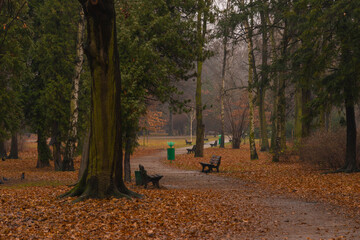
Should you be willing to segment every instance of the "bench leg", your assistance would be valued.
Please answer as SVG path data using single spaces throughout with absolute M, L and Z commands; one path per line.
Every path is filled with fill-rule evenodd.
M 154 181 L 153 184 L 155 187 L 160 188 L 159 185 L 159 181 Z

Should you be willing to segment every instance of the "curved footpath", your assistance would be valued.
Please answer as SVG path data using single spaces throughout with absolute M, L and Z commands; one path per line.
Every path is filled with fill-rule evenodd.
M 149 174 L 160 174 L 164 176 L 160 181 L 160 186 L 169 189 L 196 189 L 205 191 L 209 189 L 238 191 L 249 199 L 248 203 L 250 208 L 251 204 L 255 202 L 257 206 L 262 206 L 267 209 L 271 209 L 271 222 L 267 225 L 272 226 L 276 226 L 276 232 L 270 230 L 266 233 L 260 232 L 254 232 L 251 239 L 352 239 L 360 239 L 360 220 L 359 216 L 355 219 L 348 216 L 339 208 L 327 204 L 295 199 L 267 192 L 261 189 L 255 184 L 242 181 L 243 180 L 217 176 L 216 173 L 210 174 L 205 174 L 200 172 L 201 167 L 199 163 L 199 171 L 188 171 L 174 168 L 169 165 L 161 163 L 166 157 L 166 151 L 161 152 L 153 155 L 136 158 L 131 160 L 132 171 L 138 170 L 138 165 L 142 163 Z M 176 149 L 176 154 L 183 154 L 187 152 L 185 148 Z M 204 146 L 209 148 L 209 145 Z

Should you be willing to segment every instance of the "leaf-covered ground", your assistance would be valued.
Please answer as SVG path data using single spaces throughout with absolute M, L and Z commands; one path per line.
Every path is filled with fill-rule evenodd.
M 212 155 L 217 155 L 222 156 L 220 168 L 220 173 L 210 173 L 215 174 L 239 178 L 247 181 L 256 182 L 260 184 L 264 187 L 278 192 L 298 196 L 310 200 L 327 202 L 339 206 L 345 206 L 355 214 L 360 215 L 360 173 L 356 173 L 348 174 L 344 173 L 330 174 L 323 174 L 325 170 L 318 170 L 309 165 L 306 165 L 298 161 L 296 157 L 292 159 L 283 159 L 283 162 L 275 163 L 271 162 L 271 156 L 269 153 L 259 152 L 259 160 L 250 160 L 248 145 L 242 145 L 240 149 L 225 149 L 215 148 L 205 149 L 204 158 L 194 158 L 192 154 L 188 154 L 177 156 L 173 164 L 180 168 L 191 170 L 199 170 L 200 166 L 199 162 L 208 162 Z
M 298 163 L 271 163 L 268 154 L 260 153 L 260 160 L 249 161 L 249 152 L 246 146 L 239 150 L 225 149 L 206 149 L 204 159 L 194 159 L 192 154 L 176 156 L 176 160 L 171 164 L 182 168 L 200 170 L 199 161 L 208 161 L 212 154 L 222 155 L 221 173 L 212 173 L 208 175 L 221 175 L 244 179 L 251 182 L 257 182 L 268 189 L 259 195 L 253 187 L 245 185 L 240 192 L 235 184 L 233 188 L 219 189 L 204 188 L 180 189 L 144 189 L 129 183 L 129 188 L 139 193 L 143 194 L 144 198 L 131 200 L 123 199 L 91 200 L 74 204 L 72 198 L 56 199 L 59 195 L 71 189 L 66 185 L 76 182 L 78 172 L 55 172 L 52 167 L 36 170 L 36 151 L 33 145 L 20 154 L 21 159 L 0 161 L 0 177 L 9 178 L 0 188 L 0 239 L 195 239 L 263 239 L 287 239 L 281 235 L 292 230 L 283 228 L 277 219 L 273 219 L 274 213 L 278 216 L 283 214 L 279 209 L 275 209 L 258 201 L 274 190 L 299 196 L 347 206 L 355 213 L 360 209 L 359 202 L 359 174 L 341 174 L 321 175 L 320 171 L 312 170 Z M 159 150 L 142 149 L 134 154 L 138 157 L 155 153 Z M 341 227 L 338 234 L 329 235 L 335 238 L 342 236 Z M 351 234 L 358 232 L 360 228 L 352 227 Z M 79 168 L 80 158 L 76 158 L 75 167 Z M 25 172 L 25 180 L 20 180 L 21 172 Z M 324 233 L 327 229 L 318 229 Z

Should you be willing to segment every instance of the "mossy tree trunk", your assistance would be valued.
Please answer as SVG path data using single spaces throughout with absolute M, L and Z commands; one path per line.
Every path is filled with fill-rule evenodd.
M 14 133 L 16 134 L 13 134 L 11 140 L 11 144 L 10 153 L 8 157 L 10 159 L 16 159 L 20 158 L 18 156 L 18 134 Z
M 254 75 L 255 68 L 256 66 L 253 51 L 253 31 L 252 27 L 253 17 L 251 14 L 250 18 L 251 24 L 249 24 L 248 20 L 245 20 L 244 22 L 246 33 L 246 39 L 248 46 L 248 61 L 249 65 L 248 74 L 248 89 L 249 111 L 249 134 L 250 154 L 250 160 L 254 160 L 258 159 L 258 155 L 256 149 L 255 141 L 254 120 L 254 99 L 253 95 Z M 243 3 L 244 5 L 244 1 L 242 1 Z
M 195 157 L 203 157 L 204 145 L 204 128 L 202 110 L 203 110 L 202 101 L 202 93 L 201 95 L 202 87 L 202 69 L 204 58 L 203 48 L 205 43 L 205 39 L 207 20 L 207 14 L 205 8 L 205 4 L 204 0 L 198 0 L 197 27 L 197 56 L 198 60 L 197 61 L 197 69 L 196 92 L 196 97 L 195 95 L 196 103 L 196 122 L 197 120 L 196 129 L 196 144 Z
M 91 1 L 79 0 L 83 7 L 87 22 L 88 43 L 85 51 L 89 61 L 92 78 L 90 128 L 89 151 L 89 156 L 88 163 L 82 177 L 72 190 L 61 196 L 79 196 L 77 201 L 89 198 L 125 197 L 140 196 L 127 189 L 123 180 L 122 153 L 121 114 L 120 108 L 121 104 L 121 82 L 119 66 L 119 59 L 116 39 L 116 22 L 114 4 L 113 0 Z
M 66 143 L 64 156 L 62 166 L 62 171 L 74 171 L 74 161 L 73 159 L 75 154 L 76 148 L 77 131 L 78 115 L 78 108 L 79 88 L 81 72 L 83 67 L 84 58 L 83 43 L 84 39 L 85 23 L 85 18 L 83 10 L 81 8 L 80 13 L 80 19 L 78 24 L 77 41 L 76 61 L 74 77 L 73 76 L 70 109 L 70 127 Z

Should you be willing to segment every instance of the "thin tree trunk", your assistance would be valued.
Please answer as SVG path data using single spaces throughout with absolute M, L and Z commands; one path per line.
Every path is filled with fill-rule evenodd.
M 268 40 L 267 23 L 266 19 L 267 11 L 267 6 L 264 6 L 265 10 L 264 9 L 260 11 L 261 24 L 262 40 L 262 62 L 261 77 L 261 81 L 259 85 L 258 93 L 259 99 L 259 114 L 260 124 L 261 142 L 261 146 L 260 151 L 269 151 L 269 146 L 267 129 L 267 125 L 265 111 L 265 106 L 266 86 L 268 83 Z
M 246 31 L 246 38 L 248 45 L 248 61 L 249 65 L 248 76 L 248 88 L 249 110 L 249 133 L 250 155 L 250 160 L 254 160 L 258 159 L 258 155 L 256 149 L 255 141 L 254 122 L 254 100 L 253 95 L 254 73 L 255 61 L 253 51 L 252 27 L 249 24 L 247 19 L 244 23 Z M 252 15 L 250 20 L 252 21 Z
M 221 111 L 220 116 L 221 114 L 221 137 L 220 148 L 224 148 L 225 146 L 225 111 L 224 107 L 225 89 L 225 84 L 226 70 L 227 56 L 228 50 L 227 52 L 228 37 L 228 33 L 227 28 L 225 25 L 223 44 L 223 57 L 222 72 L 222 76 L 221 80 L 222 80 L 220 96 Z M 226 5 L 225 16 L 225 20 L 227 20 L 228 13 L 230 1 L 228 0 L 227 0 Z
M 10 159 L 16 159 L 20 158 L 18 156 L 18 138 L 16 132 L 14 135 L 13 133 L 11 140 L 11 144 L 10 153 L 8 157 Z
M 202 68 L 204 59 L 203 58 L 203 50 L 205 38 L 207 19 L 207 15 L 204 9 L 205 8 L 205 4 L 203 0 L 198 0 L 197 28 L 197 39 L 198 43 L 197 50 L 197 55 L 198 59 L 197 62 L 197 66 L 196 97 L 195 95 L 196 101 L 196 119 L 197 123 L 196 128 L 196 144 L 195 157 L 203 157 L 204 143 L 204 128 L 202 112 L 203 108 L 202 103 L 202 96 L 201 92 L 202 88 Z M 204 14 L 203 19 L 201 18 Z
M 286 102 L 285 95 L 286 83 L 285 78 L 286 70 L 285 70 L 280 73 L 279 82 L 277 94 L 277 100 L 276 123 L 276 131 L 275 146 L 273 152 L 273 161 L 278 163 L 281 151 L 286 147 L 285 124 L 286 118 L 285 120 Z M 283 69 L 286 69 L 287 62 L 286 57 L 288 44 L 287 25 L 286 20 L 285 22 L 282 43 L 282 48 L 281 55 L 282 59 Z
M 38 129 L 37 151 L 38 149 L 38 159 L 36 168 L 41 168 L 50 166 L 51 152 L 48 146 L 46 141 L 46 137 L 43 135 L 43 131 Z
M 311 124 L 312 118 L 308 104 L 310 102 L 311 98 L 311 91 L 305 87 L 306 88 L 302 88 L 302 111 L 303 115 L 302 128 L 302 138 L 305 138 L 309 136 L 310 134 L 311 128 Z M 308 83 L 305 85 L 308 86 Z
M 295 146 L 297 146 L 300 144 L 302 135 L 302 121 L 303 117 L 302 112 L 302 92 L 299 86 L 296 88 L 295 99 L 295 127 L 294 125 L 295 131 L 294 130 L 295 140 Z
M 74 161 L 73 159 L 75 154 L 76 148 L 77 131 L 78 115 L 78 108 L 79 88 L 80 78 L 84 60 L 84 52 L 83 48 L 85 25 L 85 18 L 83 10 L 81 8 L 80 13 L 80 19 L 78 24 L 77 41 L 76 64 L 74 77 L 72 83 L 72 89 L 70 107 L 70 127 L 66 144 L 65 148 L 65 152 L 62 167 L 62 171 L 74 171 Z
M 130 132 L 127 132 L 125 138 L 125 147 L 124 164 L 124 180 L 128 182 L 131 182 L 131 169 L 130 162 L 132 146 L 132 139 L 129 133 Z
M 169 131 L 168 135 L 171 136 L 175 135 L 173 133 L 173 112 L 170 106 L 169 108 Z

